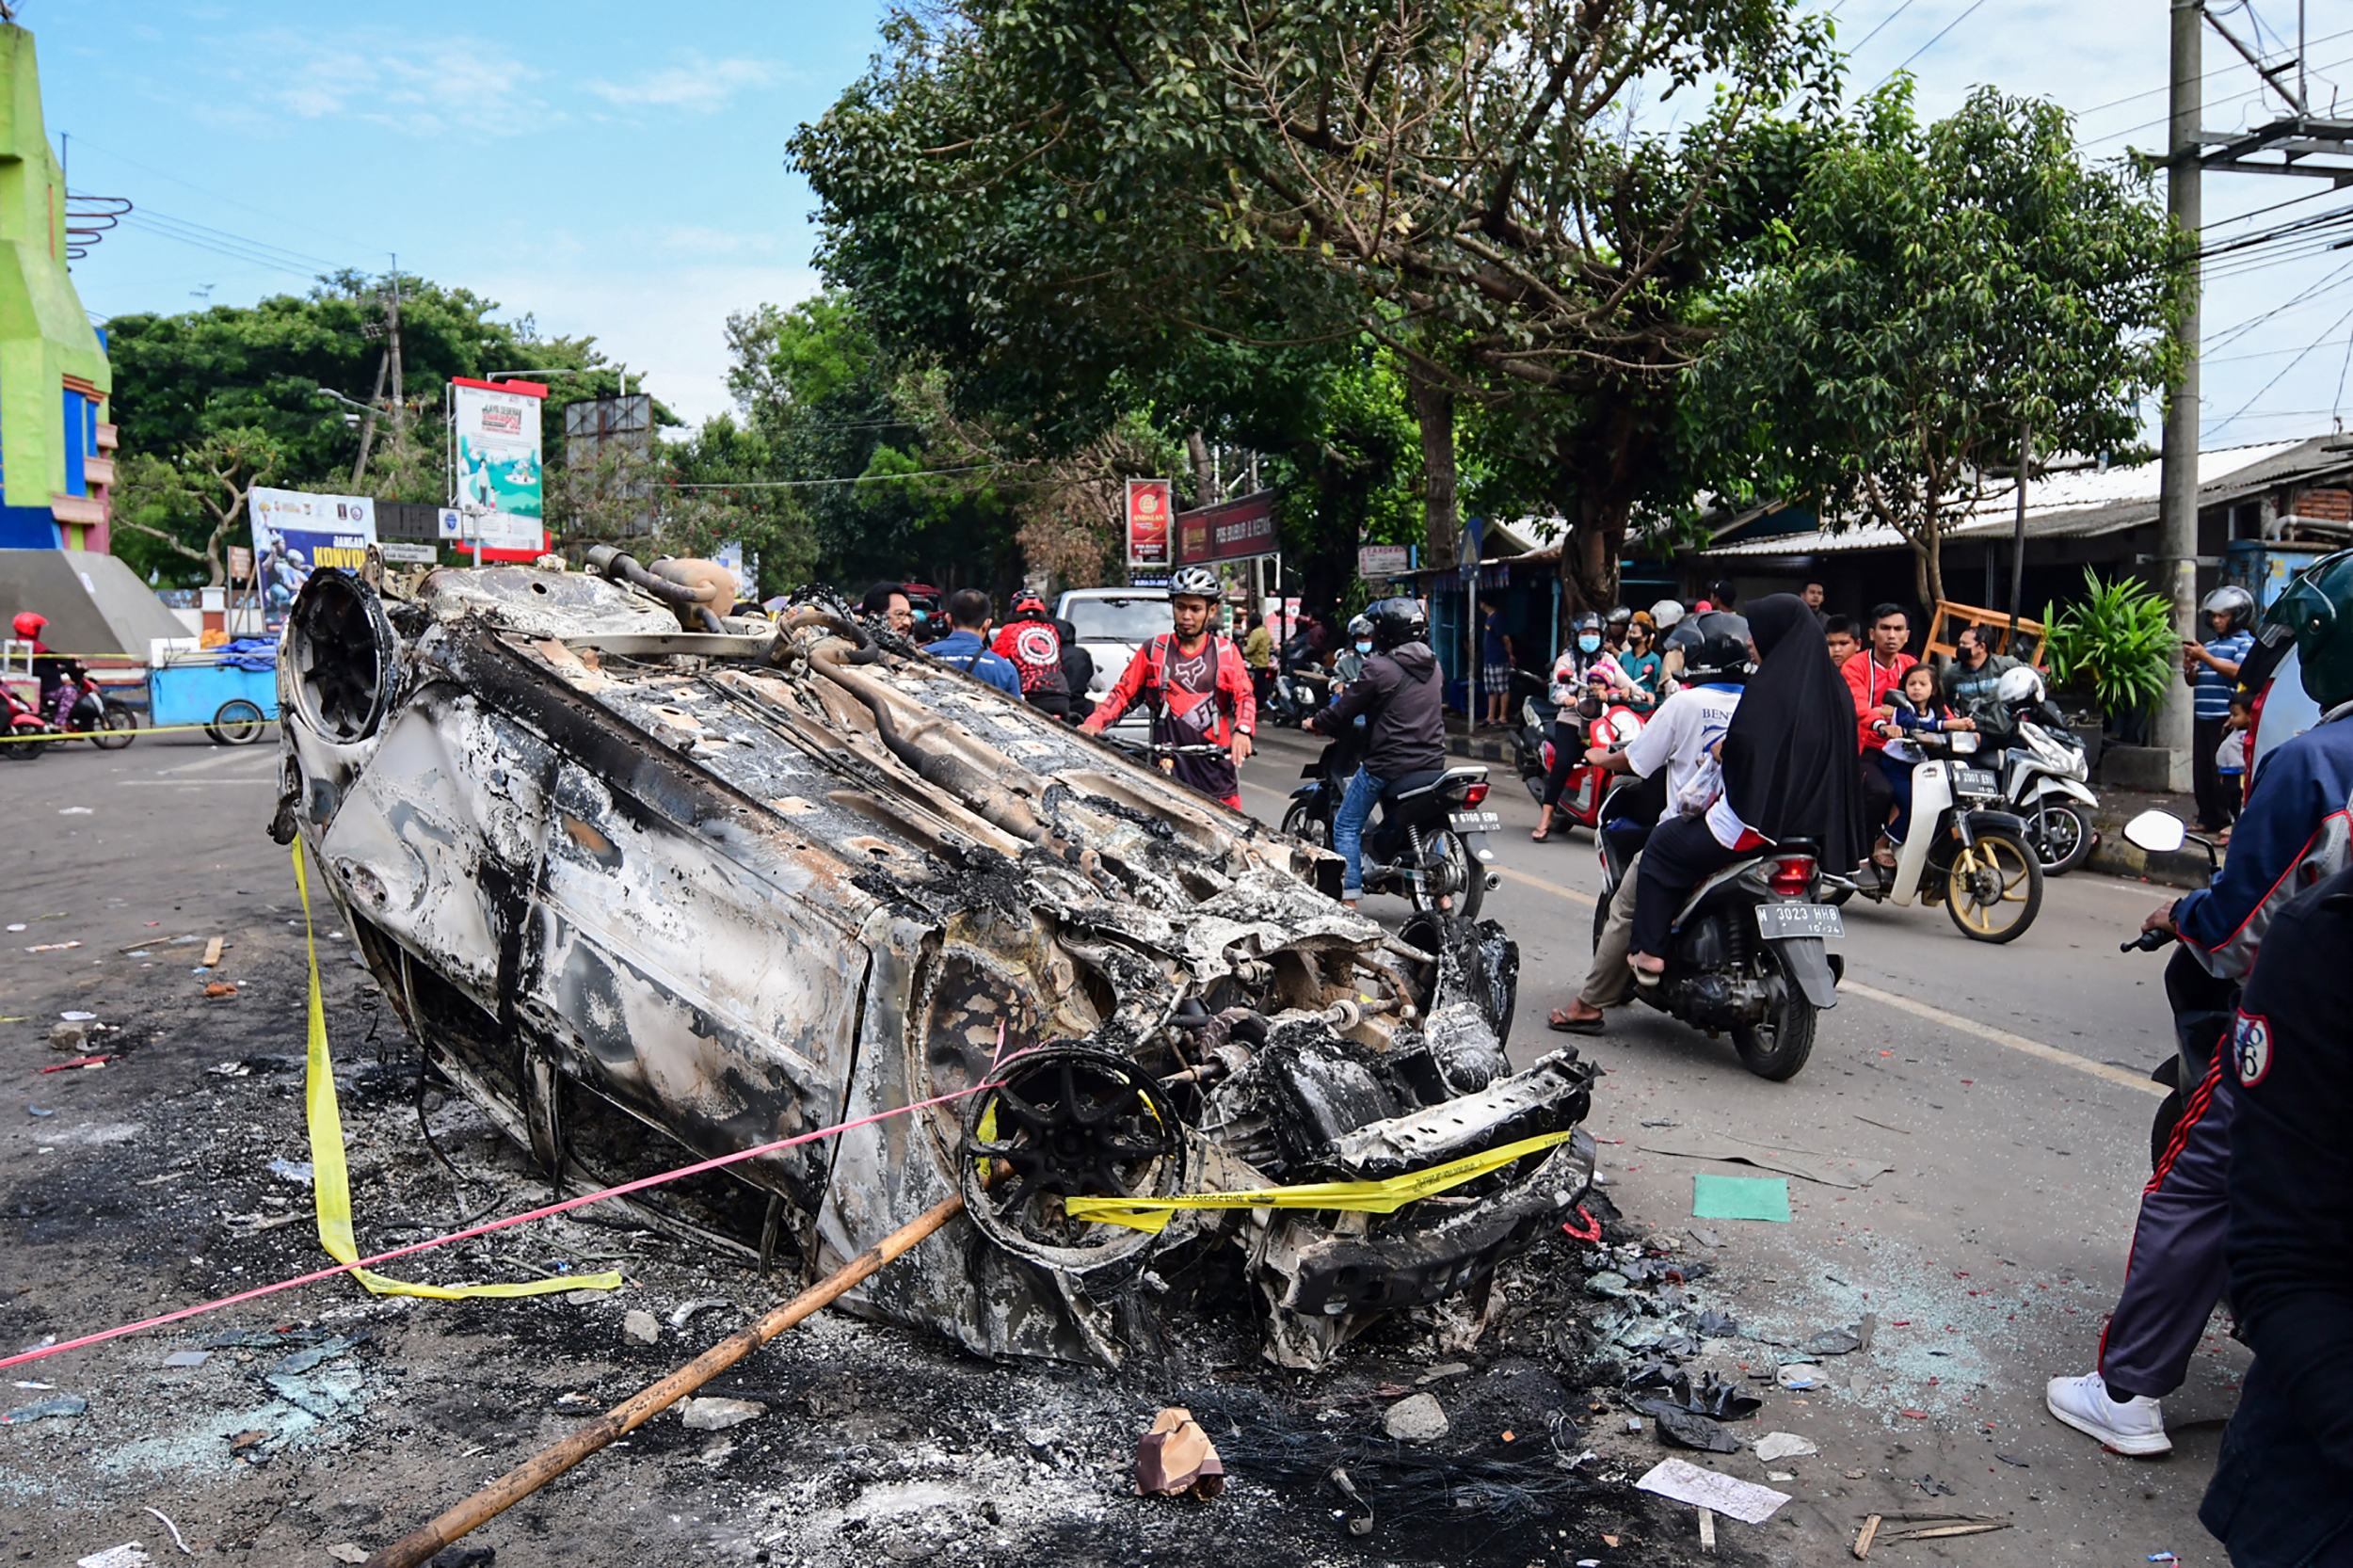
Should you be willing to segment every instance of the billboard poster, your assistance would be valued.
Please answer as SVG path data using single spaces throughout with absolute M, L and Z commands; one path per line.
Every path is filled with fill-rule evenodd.
M 377 541 L 373 500 L 363 497 L 316 494 L 255 487 L 247 499 L 266 622 L 277 624 L 312 571 L 328 566 L 357 572 L 364 565 L 367 548 Z
M 490 550 L 537 552 L 543 545 L 541 409 L 548 389 L 538 384 L 516 381 L 493 383 L 456 376 L 450 383 L 451 450 L 454 508 L 479 520 L 473 532 L 460 536 L 470 542 L 478 536 L 488 555 Z
M 548 535 L 538 520 L 496 512 L 470 512 L 454 507 L 438 510 L 438 537 L 470 555 L 478 540 L 483 559 L 489 561 L 532 561 L 543 552 Z
M 1359 546 L 1358 576 L 1368 581 L 1379 581 L 1406 575 L 1410 568 L 1410 552 L 1407 546 L 1369 544 Z
M 1176 559 L 1179 564 L 1190 565 L 1277 553 L 1279 543 L 1273 510 L 1273 492 L 1264 491 L 1179 515 L 1176 520 Z
M 1173 485 L 1168 479 L 1130 479 L 1127 481 L 1127 519 L 1128 562 L 1131 568 L 1164 569 L 1171 564 L 1170 546 Z

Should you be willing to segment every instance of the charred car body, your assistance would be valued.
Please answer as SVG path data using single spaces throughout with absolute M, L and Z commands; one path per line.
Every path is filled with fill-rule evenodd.
M 1264 1300 L 1272 1357 L 1310 1367 L 1383 1312 L 1484 1290 L 1496 1263 L 1573 1212 L 1593 1173 L 1584 1132 L 1386 1216 L 1316 1210 L 1184 1211 L 1161 1233 L 1067 1217 L 1065 1196 L 1147 1196 L 1402 1175 L 1581 1122 L 1593 1072 L 1566 1052 L 1514 1073 L 1503 1055 L 1518 954 L 1498 928 L 1426 916 L 1401 939 L 1317 889 L 1337 882 L 1332 857 L 1222 809 L 1100 744 L 810 599 L 771 622 L 712 616 L 664 571 L 603 551 L 594 570 L 442 569 L 385 592 L 341 571 L 317 572 L 292 609 L 281 667 L 281 842 L 298 835 L 376 975 L 427 1054 L 561 1185 L 602 1184 L 939 1098 L 953 1097 L 647 1194 L 660 1223 L 747 1259 L 815 1274 L 961 1189 L 967 1216 L 849 1299 L 867 1315 L 940 1330 L 976 1352 L 1111 1362 L 1153 1339 L 1155 1293 L 1186 1259 L 1217 1256 Z

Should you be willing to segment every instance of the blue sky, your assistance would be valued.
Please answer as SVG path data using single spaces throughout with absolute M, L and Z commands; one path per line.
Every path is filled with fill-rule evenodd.
M 25 0 L 19 18 L 40 40 L 50 136 L 69 135 L 73 188 L 131 197 L 151 219 L 134 216 L 75 269 L 91 312 L 175 311 L 303 287 L 322 264 L 382 270 L 396 250 L 403 269 L 473 288 L 557 333 L 592 334 L 690 419 L 725 408 L 723 322 L 729 312 L 801 298 L 814 288 L 808 189 L 783 167 L 787 138 L 865 67 L 883 8 L 872 0 L 720 5 L 686 0 L 652 7 L 515 0 L 497 8 L 426 0 L 396 8 Z M 2084 5 L 2038 0 L 1842 0 L 1834 16 L 1861 88 L 1909 63 L 1929 114 L 1948 112 L 1978 83 L 2055 98 L 2078 113 L 2088 153 L 2162 146 L 2168 20 L 2164 0 Z M 2353 251 L 2273 263 L 2217 279 L 2207 294 L 2207 444 L 2234 444 L 2325 432 L 2344 392 L 2353 318 Z M 2210 177 L 2205 207 L 2215 238 L 2345 204 L 2322 181 Z M 2313 108 L 2324 113 L 2339 80 L 2353 113 L 2353 3 L 2309 0 Z M 2252 72 L 2209 32 L 2206 123 L 2227 129 L 2272 117 Z M 2297 16 L 2286 0 L 2256 0 L 2229 23 L 2292 55 Z M 2265 219 L 2226 226 L 2226 216 L 2300 198 Z

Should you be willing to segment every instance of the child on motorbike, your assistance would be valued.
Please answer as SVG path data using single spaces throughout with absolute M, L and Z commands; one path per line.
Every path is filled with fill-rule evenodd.
M 1910 707 L 1908 711 L 1891 702 L 1882 706 L 1875 729 L 1888 740 L 1885 747 L 1876 754 L 1896 795 L 1896 810 L 1872 856 L 1876 864 L 1891 867 L 1895 862 L 1895 850 L 1904 842 L 1911 827 L 1913 808 L 1913 767 L 1924 758 L 1910 737 L 1921 734 L 1973 731 L 1976 728 L 1974 720 L 1954 715 L 1942 698 L 1936 673 L 1930 665 L 1917 664 L 1905 674 L 1899 688 Z

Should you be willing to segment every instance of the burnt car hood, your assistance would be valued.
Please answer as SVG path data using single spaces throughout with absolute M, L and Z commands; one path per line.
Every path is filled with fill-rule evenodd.
M 1064 1218 L 1062 1197 L 1150 1195 L 1407 1172 L 1582 1120 L 1593 1071 L 1566 1052 L 1514 1074 L 1503 1056 L 1518 954 L 1498 928 L 1422 916 L 1401 939 L 1333 900 L 1337 862 L 1191 792 L 1112 748 L 854 621 L 830 599 L 699 633 L 635 587 L 584 573 L 500 568 L 436 570 L 397 599 L 341 572 L 316 573 L 292 611 L 280 677 L 284 765 L 277 833 L 300 836 L 370 965 L 424 1050 L 562 1185 L 596 1185 L 975 1090 L 647 1195 L 642 1208 L 664 1225 L 760 1266 L 814 1276 L 961 1189 L 968 1217 L 846 1299 L 853 1310 L 940 1331 L 977 1352 L 1112 1362 L 1152 1337 L 1153 1275 L 1209 1248 L 1241 1247 L 1276 1360 L 1314 1366 L 1381 1312 L 1483 1288 L 1497 1260 L 1574 1208 L 1593 1168 L 1584 1134 L 1389 1216 L 1261 1210 L 1189 1213 L 1159 1234 Z

